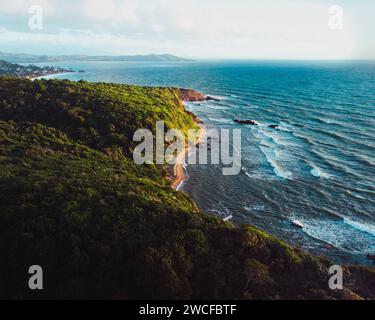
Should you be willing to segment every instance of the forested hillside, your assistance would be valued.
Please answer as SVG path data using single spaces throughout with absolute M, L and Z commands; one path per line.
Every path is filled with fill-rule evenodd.
M 185 111 L 180 99 L 181 95 L 179 89 L 163 88 L 150 88 L 110 84 L 50 80 L 32 81 L 0 77 L 0 297 L 13 299 L 38 298 L 171 299 L 344 299 L 375 298 L 375 269 L 360 267 L 345 268 L 345 290 L 333 291 L 328 288 L 328 276 L 329 261 L 306 254 L 287 245 L 250 226 L 236 228 L 200 211 L 188 196 L 171 188 L 164 168 L 151 165 L 139 166 L 132 162 L 133 132 L 140 128 L 154 129 L 156 120 L 164 120 L 168 128 L 179 128 L 185 131 L 195 126 L 193 116 Z M 28 289 L 28 267 L 36 264 L 42 266 L 44 271 L 44 291 L 33 292 Z

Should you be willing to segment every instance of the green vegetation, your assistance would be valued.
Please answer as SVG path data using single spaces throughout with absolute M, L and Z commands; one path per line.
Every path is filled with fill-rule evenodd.
M 179 98 L 179 89 L 145 88 L 112 84 L 60 81 L 36 81 L 2 78 L 0 85 L 0 298 L 22 298 L 205 299 L 316 299 L 375 298 L 375 273 L 372 268 L 352 267 L 346 269 L 348 287 L 341 291 L 328 290 L 328 261 L 305 254 L 249 226 L 237 228 L 199 211 L 194 203 L 185 194 L 174 191 L 165 177 L 165 169 L 155 166 L 136 166 L 132 160 L 132 135 L 136 129 L 144 127 L 153 129 L 156 120 L 164 120 L 168 127 L 186 130 L 194 125 L 192 116 L 185 112 Z M 27 287 L 28 267 L 35 264 L 43 266 L 45 290 L 32 293 Z
M 69 70 L 56 67 L 40 67 L 33 65 L 23 66 L 25 65 L 14 64 L 0 59 L 0 76 L 10 76 L 22 78 L 32 78 L 65 72 L 73 72 L 70 68 Z

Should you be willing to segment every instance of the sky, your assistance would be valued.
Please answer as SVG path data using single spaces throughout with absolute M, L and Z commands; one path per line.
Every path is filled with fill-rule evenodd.
M 158 54 L 167 53 L 189 58 L 214 59 L 307 59 L 375 59 L 375 0 L 258 0 L 85 0 L 0 0 L 0 51 L 10 52 L 42 54 L 72 54 L 109 55 Z M 42 24 L 40 11 L 35 11 L 35 5 L 42 9 Z

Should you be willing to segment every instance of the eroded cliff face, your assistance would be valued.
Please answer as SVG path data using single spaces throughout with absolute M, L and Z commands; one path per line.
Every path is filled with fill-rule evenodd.
M 180 97 L 179 97 L 182 101 L 191 102 L 207 101 L 207 96 L 197 91 L 190 89 L 179 89 L 180 91 Z

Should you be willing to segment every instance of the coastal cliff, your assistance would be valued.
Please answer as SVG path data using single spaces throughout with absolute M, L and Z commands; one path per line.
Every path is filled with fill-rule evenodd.
M 207 97 L 193 90 L 166 88 L 148 88 L 124 85 L 53 80 L 30 81 L 19 79 L 0 79 L 0 297 L 11 299 L 33 298 L 172 299 L 375 299 L 375 268 L 353 266 L 344 268 L 345 290 L 329 290 L 328 285 L 330 261 L 304 253 L 250 226 L 238 228 L 200 211 L 188 196 L 172 189 L 166 177 L 165 168 L 153 165 L 138 166 L 133 163 L 132 156 L 134 131 L 140 128 L 154 128 L 156 121 L 164 120 L 169 128 L 177 128 L 185 131 L 196 125 L 193 116 L 185 111 L 180 100 L 191 101 L 203 101 Z M 25 285 L 25 270 L 37 263 L 45 270 L 45 290 L 31 292 Z
M 201 102 L 207 100 L 207 96 L 206 96 L 199 92 L 195 90 L 189 89 L 178 89 L 179 91 L 179 96 L 180 100 L 188 102 Z

